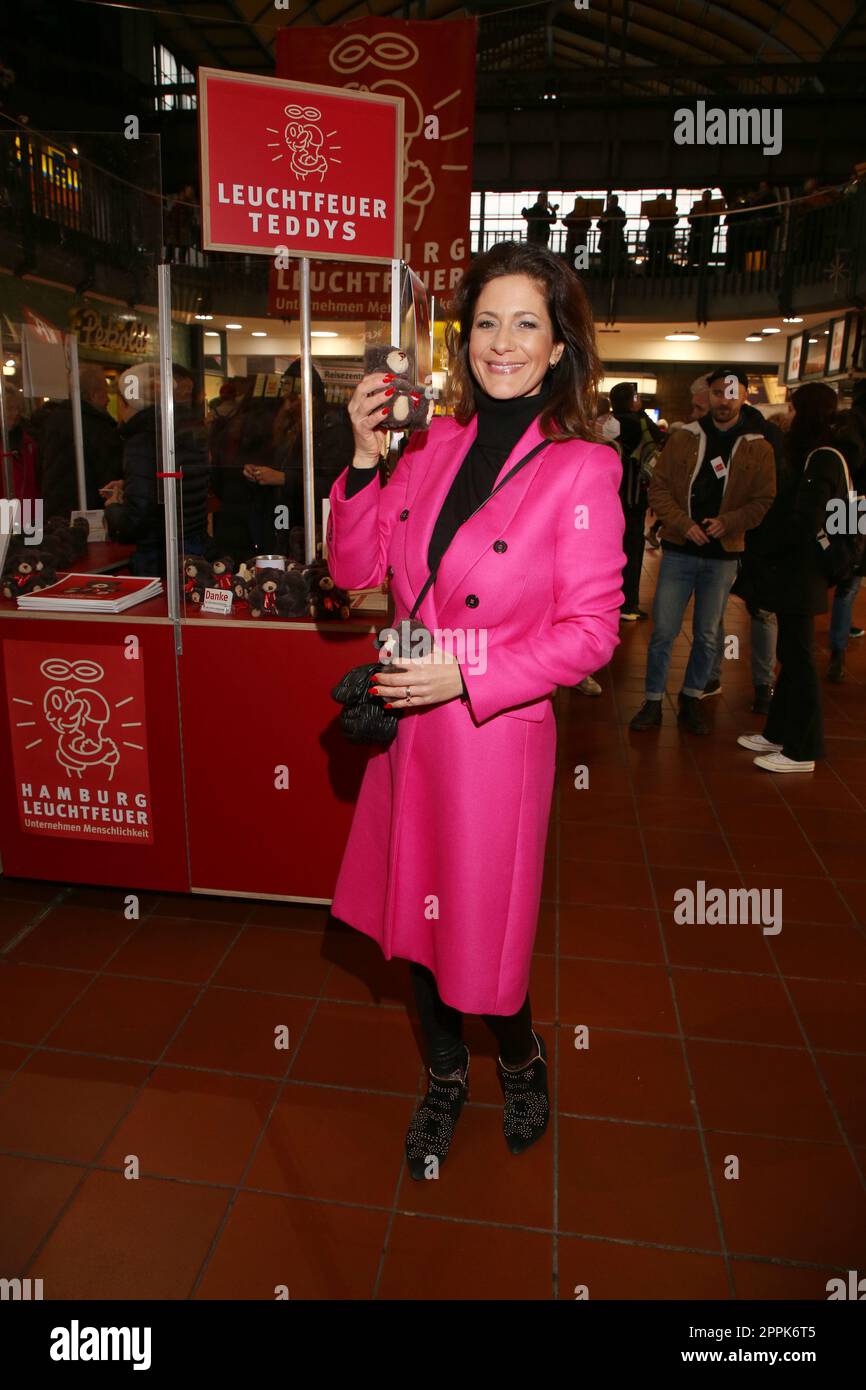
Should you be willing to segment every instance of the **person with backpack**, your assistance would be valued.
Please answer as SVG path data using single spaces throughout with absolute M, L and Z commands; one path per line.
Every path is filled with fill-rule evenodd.
M 647 507 L 647 488 L 665 437 L 643 408 L 634 382 L 619 382 L 610 391 L 611 416 L 620 424 L 617 440 L 623 468 L 620 494 L 625 520 L 625 533 L 623 543 L 626 561 L 623 573 L 623 603 L 620 616 L 622 621 L 630 622 L 648 618 L 648 613 L 639 607 L 639 591 L 645 543 L 645 526 Z
M 837 404 L 837 393 L 825 383 L 815 382 L 800 386 L 791 398 L 794 414 L 786 439 L 785 456 L 779 491 L 762 530 L 761 545 L 746 552 L 742 576 L 745 587 L 761 606 L 778 614 L 777 656 L 781 669 L 763 733 L 741 734 L 737 744 L 755 753 L 755 766 L 774 773 L 813 772 L 816 760 L 825 756 L 820 686 L 814 655 L 814 617 L 828 611 L 828 588 L 849 582 L 854 569 L 856 536 L 827 524 L 838 501 L 848 502 L 851 480 L 846 458 L 835 442 L 833 425 Z
M 856 543 L 855 570 L 849 583 L 836 586 L 832 605 L 828 637 L 830 650 L 830 660 L 826 675 L 829 682 L 840 683 L 846 678 L 845 657 L 850 638 L 859 638 L 865 634 L 862 628 L 852 626 L 853 607 L 866 570 L 866 535 L 858 535 Z M 861 499 L 866 495 L 866 380 L 861 380 L 855 386 L 850 409 L 837 415 L 836 442 L 848 461 L 854 489 Z

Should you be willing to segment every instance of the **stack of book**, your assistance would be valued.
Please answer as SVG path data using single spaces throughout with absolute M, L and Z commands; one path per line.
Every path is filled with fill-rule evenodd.
M 162 581 L 158 578 L 68 573 L 55 583 L 42 590 L 17 597 L 18 608 L 46 611 L 68 611 L 116 614 L 159 595 L 163 590 Z

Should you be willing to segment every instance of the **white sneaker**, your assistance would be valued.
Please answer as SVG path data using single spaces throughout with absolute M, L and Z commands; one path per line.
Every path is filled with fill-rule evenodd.
M 776 773 L 791 773 L 800 772 L 809 773 L 814 771 L 815 765 L 814 760 L 798 761 L 788 758 L 779 751 L 757 757 L 753 760 L 755 765 L 769 771 Z
M 769 741 L 760 733 L 740 735 L 736 741 L 740 746 L 759 753 L 781 753 L 782 746 Z

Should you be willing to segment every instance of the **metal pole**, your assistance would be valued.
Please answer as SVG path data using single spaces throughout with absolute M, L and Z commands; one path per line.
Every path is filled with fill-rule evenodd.
M 400 338 L 401 330 L 401 272 L 402 262 L 398 259 L 391 259 L 391 345 L 397 347 L 402 346 Z
M 401 279 L 402 261 L 398 259 L 391 259 L 391 314 L 390 341 L 392 346 L 402 347 L 401 338 Z M 393 472 L 396 462 L 398 443 L 396 434 L 392 432 L 389 441 L 387 472 L 388 477 Z
M 13 496 L 14 478 L 12 464 L 5 398 L 5 378 L 0 383 L 0 439 L 2 443 L 3 463 L 2 474 L 4 485 L 4 494 L 10 500 Z M 5 360 L 2 350 L 2 338 L 0 338 L 0 359 Z
M 176 651 L 181 650 L 179 561 L 178 548 L 178 519 L 176 478 L 172 358 L 170 264 L 162 263 L 157 266 L 160 391 L 160 413 L 162 456 L 163 487 L 166 554 L 166 573 L 168 616 L 175 625 Z
M 312 388 L 310 258 L 300 257 L 300 332 L 302 397 L 301 401 L 305 546 L 306 564 L 312 563 L 316 556 L 316 509 L 315 505 Z
M 78 509 L 84 512 L 87 508 L 87 500 L 80 387 L 78 345 L 78 336 L 75 332 L 66 334 L 68 384 L 72 418 L 78 500 Z

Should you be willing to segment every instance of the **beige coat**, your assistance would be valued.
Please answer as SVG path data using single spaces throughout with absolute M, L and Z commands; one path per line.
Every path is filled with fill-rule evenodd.
M 724 487 L 719 516 L 724 518 L 727 528 L 720 541 L 724 550 L 735 553 L 744 551 L 744 532 L 757 526 L 770 507 L 776 492 L 775 463 L 772 446 L 762 435 L 749 433 L 739 436 L 734 442 Z M 691 487 L 704 460 L 707 437 L 699 422 L 692 422 L 671 434 L 660 455 L 649 488 L 649 504 L 662 523 L 661 539 L 682 545 L 694 521 L 690 514 Z

